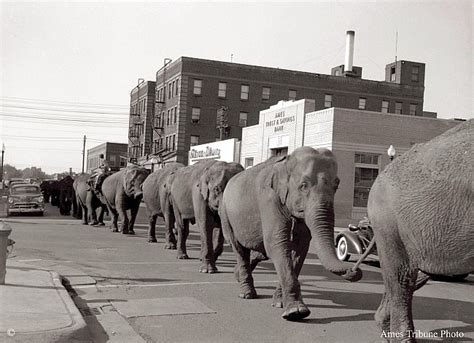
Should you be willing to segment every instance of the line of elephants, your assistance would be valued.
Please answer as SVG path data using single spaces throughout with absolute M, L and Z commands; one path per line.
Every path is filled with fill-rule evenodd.
M 339 184 L 336 158 L 330 150 L 301 147 L 286 157 L 275 157 L 246 170 L 239 164 L 216 161 L 203 161 L 192 166 L 173 163 L 149 175 L 145 168 L 129 167 L 106 178 L 100 195 L 87 191 L 87 174 L 73 181 L 78 200 L 85 214 L 82 219 L 87 223 L 87 211 L 96 208 L 108 209 L 112 215 L 112 229 L 117 232 L 117 218 L 120 214 L 122 232 L 132 234 L 134 221 L 142 198 L 146 205 L 149 218 L 148 242 L 156 242 L 155 225 L 158 216 L 163 217 L 165 224 L 165 249 L 177 249 L 177 259 L 187 259 L 186 244 L 190 223 L 198 225 L 201 237 L 201 259 L 200 272 L 211 273 L 217 272 L 216 261 L 223 250 L 224 238 L 231 245 L 237 260 L 235 275 L 240 285 L 239 296 L 244 299 L 257 298 L 252 272 L 259 262 L 271 258 L 280 281 L 274 293 L 272 306 L 284 308 L 282 317 L 288 320 L 301 320 L 309 315 L 310 311 L 303 301 L 298 277 L 308 251 L 311 238 L 315 241 L 314 247 L 323 266 L 333 273 L 353 282 L 362 279 L 362 271 L 355 265 L 337 260 L 334 247 L 334 197 Z M 470 120 L 423 144 L 419 144 L 389 164 L 376 180 L 370 192 L 368 203 L 368 214 L 373 227 L 385 288 L 382 301 L 375 315 L 376 323 L 390 340 L 415 341 L 411 306 L 414 291 L 424 284 L 417 283 L 417 275 L 470 273 L 474 271 L 474 209 L 474 120 Z M 131 218 L 127 217 L 126 209 L 131 209 Z

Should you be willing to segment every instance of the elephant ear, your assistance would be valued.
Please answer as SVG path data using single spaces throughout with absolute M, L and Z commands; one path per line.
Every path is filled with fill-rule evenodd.
M 266 181 L 266 186 L 270 188 L 275 192 L 279 199 L 282 205 L 285 205 L 288 196 L 288 192 L 289 174 L 287 169 L 286 160 L 282 159 L 277 162 L 273 167 L 271 172 Z
M 207 167 L 205 171 L 203 174 L 200 178 L 198 184 L 197 182 L 197 186 L 201 194 L 205 201 L 207 201 L 209 197 L 209 185 L 210 177 L 208 168 Z
M 135 179 L 136 175 L 137 177 L 138 169 L 133 167 L 125 171 L 123 178 L 123 187 L 126 192 L 131 184 L 131 182 Z

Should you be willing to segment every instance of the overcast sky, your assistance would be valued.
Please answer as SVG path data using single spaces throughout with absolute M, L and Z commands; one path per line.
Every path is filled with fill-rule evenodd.
M 424 110 L 437 112 L 439 118 L 472 118 L 472 71 L 472 1 L 450 0 L 446 1 L 309 2 L 301 3 L 279 2 L 173 2 L 120 3 L 112 2 L 1 2 L 0 141 L 5 144 L 5 162 L 20 168 L 37 166 L 50 173 L 67 170 L 71 166 L 76 173 L 81 171 L 82 136 L 87 135 L 87 149 L 106 141 L 127 143 L 129 95 L 138 78 L 154 80 L 156 71 L 163 65 L 164 58 L 176 59 L 183 56 L 229 61 L 232 53 L 234 62 L 329 74 L 331 67 L 343 64 L 346 30 L 355 30 L 354 65 L 363 67 L 363 79 L 384 80 L 384 67 L 395 59 L 395 37 L 398 29 L 398 58 L 426 63 L 425 96 Z

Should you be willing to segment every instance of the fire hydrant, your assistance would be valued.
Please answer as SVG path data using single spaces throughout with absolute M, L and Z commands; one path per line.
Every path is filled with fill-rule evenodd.
M 0 222 L 0 285 L 1 285 L 5 284 L 6 266 L 7 252 L 7 248 L 9 244 L 9 240 L 8 237 L 10 234 L 12 230 L 10 226 L 6 223 L 2 222 Z

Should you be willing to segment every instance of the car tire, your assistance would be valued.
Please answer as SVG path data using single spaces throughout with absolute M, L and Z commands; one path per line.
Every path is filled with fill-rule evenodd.
M 341 261 L 348 261 L 351 255 L 348 252 L 348 245 L 347 238 L 343 236 L 341 236 L 338 240 L 337 242 L 336 251 L 337 258 Z

